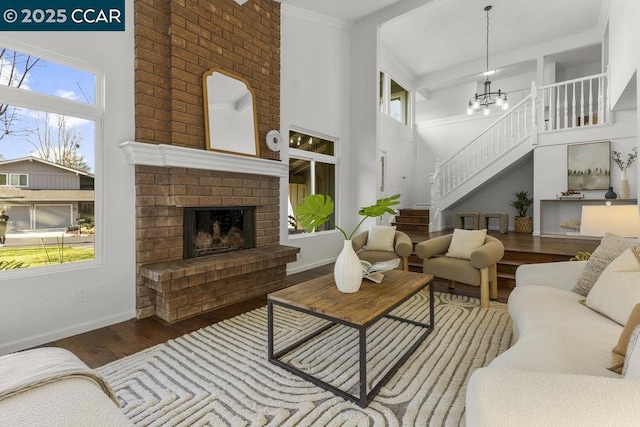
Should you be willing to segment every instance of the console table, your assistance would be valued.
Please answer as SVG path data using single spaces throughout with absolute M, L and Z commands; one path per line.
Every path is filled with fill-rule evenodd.
M 563 228 L 559 224 L 569 221 L 575 220 L 580 221 L 582 206 L 604 205 L 606 201 L 610 201 L 614 204 L 637 204 L 637 199 L 593 199 L 583 198 L 581 199 L 544 199 L 540 200 L 540 237 L 559 237 L 584 238 L 593 239 L 593 237 L 587 237 L 579 235 L 579 230 L 574 230 Z

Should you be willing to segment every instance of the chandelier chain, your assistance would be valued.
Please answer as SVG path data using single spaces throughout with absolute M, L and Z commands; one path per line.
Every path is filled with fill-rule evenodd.
M 507 99 L 507 93 L 501 91 L 493 92 L 491 90 L 491 83 L 489 76 L 497 70 L 489 71 L 489 35 L 490 25 L 489 12 L 492 8 L 492 5 L 487 5 L 484 9 L 486 13 L 486 72 L 482 74 L 486 74 L 486 79 L 484 83 L 484 90 L 482 94 L 476 93 L 474 97 L 469 100 L 467 110 L 467 114 L 472 114 L 483 106 L 483 113 L 488 116 L 489 112 L 489 106 L 495 104 L 503 110 L 508 110 L 509 106 Z
M 486 8 L 486 19 L 487 23 L 486 30 L 486 70 L 488 73 L 489 69 L 489 10 L 491 9 Z

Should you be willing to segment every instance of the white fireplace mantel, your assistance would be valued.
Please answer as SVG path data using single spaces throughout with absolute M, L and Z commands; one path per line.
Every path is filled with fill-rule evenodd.
M 126 141 L 118 145 L 130 165 L 141 165 L 167 167 L 178 167 L 244 173 L 269 176 L 284 177 L 288 176 L 288 165 L 278 160 L 272 160 L 240 155 L 162 144 L 153 144 L 130 141 Z

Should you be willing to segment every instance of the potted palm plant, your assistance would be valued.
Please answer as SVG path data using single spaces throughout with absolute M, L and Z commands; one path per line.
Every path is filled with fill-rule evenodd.
M 521 233 L 532 233 L 533 229 L 533 223 L 532 218 L 527 215 L 529 209 L 533 203 L 533 198 L 530 197 L 528 191 L 514 192 L 515 200 L 511 201 L 510 205 L 516 209 L 517 215 L 514 220 L 515 231 Z
M 399 204 L 399 194 L 386 198 L 380 199 L 373 205 L 361 208 L 358 213 L 363 217 L 354 229 L 349 233 L 332 221 L 331 216 L 334 211 L 334 203 L 330 196 L 317 194 L 306 196 L 300 204 L 296 206 L 297 221 L 306 231 L 310 232 L 328 222 L 341 232 L 345 240 L 343 249 L 336 260 L 334 268 L 334 279 L 339 290 L 346 293 L 353 293 L 359 290 L 362 278 L 362 267 L 360 261 L 353 248 L 351 239 L 364 221 L 368 218 L 380 217 L 386 213 L 395 215 L 396 211 L 392 207 Z

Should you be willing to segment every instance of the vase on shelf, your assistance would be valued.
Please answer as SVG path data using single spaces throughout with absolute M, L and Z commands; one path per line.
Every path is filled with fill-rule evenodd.
M 352 241 L 350 240 L 345 240 L 343 248 L 336 260 L 334 268 L 334 279 L 339 291 L 346 293 L 354 293 L 358 291 L 361 285 L 362 279 L 362 265 L 358 257 L 353 248 Z
M 630 187 L 626 172 L 626 170 L 622 170 L 621 172 L 620 181 L 619 191 L 621 200 L 622 199 L 628 199 L 630 196 Z
M 607 191 L 604 196 L 606 200 L 607 199 L 615 199 L 617 198 L 617 194 L 614 192 L 612 187 L 610 186 L 609 186 Z

